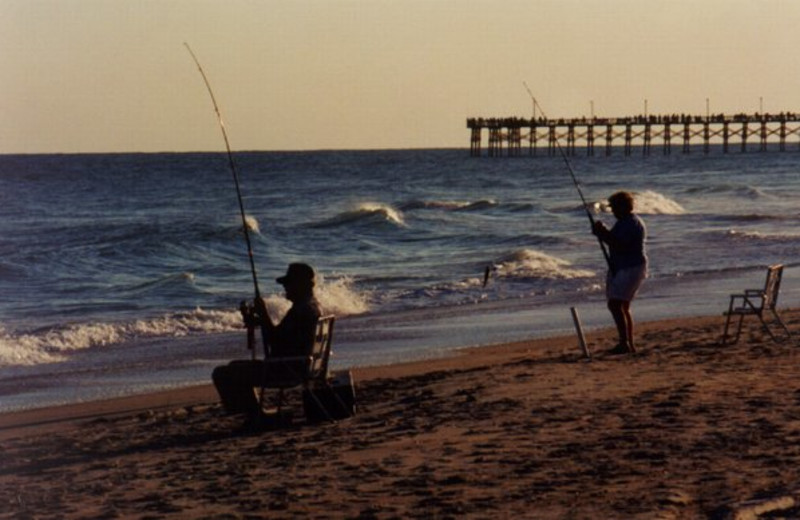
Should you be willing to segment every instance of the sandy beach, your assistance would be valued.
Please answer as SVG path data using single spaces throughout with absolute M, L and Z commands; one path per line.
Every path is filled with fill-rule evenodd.
M 627 357 L 604 354 L 614 340 L 610 328 L 586 334 L 594 358 L 585 360 L 574 336 L 471 349 L 453 357 L 418 363 L 355 370 L 358 413 L 350 419 L 319 425 L 306 424 L 300 412 L 288 428 L 255 432 L 240 432 L 241 418 L 224 416 L 210 386 L 109 401 L 0 415 L 0 518 L 143 518 L 362 518 L 397 519 L 412 518 L 661 519 L 721 518 L 798 517 L 795 501 L 800 501 L 800 358 L 797 342 L 774 343 L 751 318 L 738 345 L 724 347 L 719 344 L 724 318 L 717 316 L 640 324 L 637 332 L 639 353 Z M 800 309 L 781 312 L 792 331 L 800 330 Z

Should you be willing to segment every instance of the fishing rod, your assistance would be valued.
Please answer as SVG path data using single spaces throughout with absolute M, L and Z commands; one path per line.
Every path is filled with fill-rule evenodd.
M 225 143 L 229 165 L 234 179 L 244 235 L 246 243 L 254 287 L 256 300 L 261 298 L 255 265 L 253 252 L 240 186 L 239 179 L 222 116 L 209 81 L 199 61 L 187 42 L 183 42 L 195 63 L 201 75 L 210 96 L 219 124 Z
M 536 120 L 536 100 L 533 94 L 528 86 L 526 82 L 523 81 L 523 84 L 528 93 L 530 98 L 531 98 L 532 104 L 532 119 Z
M 589 209 L 588 204 L 585 198 L 568 157 L 556 137 L 555 143 L 565 164 L 581 200 L 584 209 L 593 229 L 595 222 L 594 217 Z M 599 235 L 597 238 L 604 257 L 609 269 L 613 271 L 613 268 L 611 264 L 610 257 L 605 245 Z M 531 95 L 534 107 L 538 106 L 541 117 L 548 119 L 544 111 L 539 103 L 533 96 L 528 88 L 527 84 L 523 82 L 525 87 Z

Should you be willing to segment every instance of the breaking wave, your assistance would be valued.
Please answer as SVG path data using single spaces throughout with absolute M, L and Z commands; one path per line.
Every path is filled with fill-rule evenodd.
M 712 218 L 716 220 L 742 222 L 778 221 L 794 220 L 798 218 L 798 214 L 785 214 L 781 215 L 769 214 L 765 214 L 749 213 L 751 214 L 729 215 L 720 215 Z
M 434 210 L 457 211 L 463 211 L 480 210 L 493 207 L 498 205 L 497 201 L 493 199 L 485 199 L 470 202 L 464 201 L 440 200 L 414 200 L 403 205 L 402 209 L 407 211 L 414 210 Z
M 142 338 L 169 337 L 180 337 L 192 334 L 203 334 L 227 331 L 241 328 L 241 321 L 238 311 L 206 310 L 198 308 L 193 311 L 170 314 L 147 320 L 142 319 L 131 322 L 70 324 L 21 334 L 12 334 L 0 328 L 0 366 L 17 365 L 30 365 L 63 361 L 69 352 L 104 346 Z
M 472 202 L 458 209 L 465 211 L 477 210 L 481 210 L 497 206 L 498 202 L 492 199 L 486 199 Z
M 70 352 L 106 346 L 144 338 L 179 337 L 233 331 L 242 329 L 241 315 L 237 309 L 211 310 L 197 308 L 191 311 L 166 314 L 155 318 L 115 323 L 90 323 L 72 324 L 14 334 L 0 326 L 0 367 L 20 365 L 25 366 L 65 361 Z M 351 278 L 339 277 L 327 281 L 321 278 L 316 293 L 324 313 L 339 316 L 360 314 L 369 311 L 369 293 L 360 293 L 355 290 Z M 275 320 L 281 319 L 291 304 L 281 295 L 274 294 L 266 297 L 268 311 Z
M 591 278 L 595 276 L 595 272 L 588 270 L 576 268 L 568 261 L 536 250 L 522 249 L 510 253 L 495 260 L 484 273 L 484 267 L 473 276 L 459 280 L 437 283 L 420 288 L 401 292 L 396 295 L 398 300 L 404 300 L 406 305 L 413 307 L 428 306 L 431 300 L 436 300 L 436 306 L 445 305 L 460 305 L 466 303 L 473 303 L 487 298 L 485 289 L 490 280 L 510 282 L 540 282 L 547 284 L 556 281 Z M 518 294 L 524 294 L 534 290 L 532 286 Z
M 693 195 L 712 194 L 732 194 L 736 196 L 753 199 L 764 197 L 772 197 L 759 188 L 747 185 L 723 184 L 714 184 L 706 186 L 694 186 L 686 189 L 686 193 Z
M 527 249 L 522 249 L 511 253 L 495 261 L 493 268 L 497 276 L 515 278 L 564 279 L 585 278 L 595 276 L 594 272 L 589 270 L 574 268 L 569 261 L 549 255 L 539 251 Z
M 190 272 L 184 272 L 176 274 L 164 276 L 154 280 L 150 280 L 128 288 L 123 290 L 133 295 L 144 293 L 170 291 L 173 295 L 181 291 L 185 292 L 195 290 L 195 275 Z
M 381 203 L 366 202 L 358 204 L 355 208 L 341 213 L 327 220 L 315 225 L 315 227 L 329 227 L 366 221 L 366 222 L 378 220 L 400 226 L 405 226 L 405 221 L 402 212 L 390 205 Z
M 769 233 L 757 231 L 744 231 L 731 229 L 724 232 L 726 238 L 735 241 L 759 241 L 780 243 L 785 242 L 793 243 L 797 241 L 800 235 L 785 233 Z
M 338 317 L 361 314 L 370 311 L 369 292 L 360 292 L 354 288 L 353 278 L 345 276 L 328 278 L 318 273 L 315 294 L 324 314 L 331 314 Z M 273 294 L 265 297 L 268 312 L 275 322 L 280 320 L 290 307 L 290 302 L 281 295 Z
M 208 231 L 208 235 L 214 237 L 227 237 L 229 238 L 243 234 L 242 218 L 238 213 L 235 217 L 233 216 L 228 220 L 223 223 L 221 223 L 219 228 L 214 230 Z M 248 232 L 253 233 L 260 234 L 260 224 L 256 217 L 246 214 L 244 218 L 244 223 L 247 227 Z
M 677 202 L 659 193 L 647 189 L 646 191 L 633 193 L 635 202 L 635 212 L 642 215 L 681 215 L 686 213 L 686 210 Z M 610 213 L 611 210 L 607 200 L 594 202 L 594 210 L 599 213 L 602 212 Z

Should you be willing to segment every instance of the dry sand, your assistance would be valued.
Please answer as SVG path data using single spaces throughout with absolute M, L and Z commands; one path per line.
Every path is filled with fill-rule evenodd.
M 772 343 L 752 318 L 739 345 L 720 347 L 723 318 L 711 317 L 642 324 L 637 331 L 640 352 L 630 357 L 602 354 L 613 343 L 610 329 L 587 335 L 595 358 L 584 360 L 574 336 L 467 350 L 463 355 L 422 363 L 356 370 L 358 412 L 355 418 L 311 426 L 299 416 L 289 428 L 253 433 L 237 432 L 241 419 L 224 416 L 209 386 L 146 396 L 0 416 L 0 518 L 201 518 L 205 519 L 266 518 L 446 518 L 627 519 L 758 518 L 761 510 L 797 519 L 800 509 L 793 509 L 800 487 L 800 350 L 795 342 Z M 800 310 L 781 313 L 794 331 L 799 329 Z

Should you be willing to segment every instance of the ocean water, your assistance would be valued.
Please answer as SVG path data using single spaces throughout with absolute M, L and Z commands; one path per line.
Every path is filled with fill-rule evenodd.
M 380 364 L 439 356 L 456 348 L 574 332 L 569 307 L 577 307 L 586 328 L 612 326 L 603 297 L 604 260 L 565 164 L 560 157 L 470 158 L 468 150 L 402 150 L 398 151 L 235 152 L 260 287 L 276 319 L 288 308 L 274 279 L 293 261 L 307 261 L 319 271 L 318 295 L 327 312 L 337 315 L 333 368 Z M 207 382 L 214 366 L 237 357 L 249 357 L 238 312 L 239 301 L 253 298 L 254 292 L 234 184 L 225 153 L 37 155 L 0 157 L 0 411 L 98 399 Z M 703 154 L 700 149 L 690 154 L 569 158 L 595 217 L 613 224 L 603 200 L 617 189 L 631 190 L 649 231 L 650 275 L 633 307 L 638 320 L 721 313 L 731 292 L 761 285 L 766 264 L 787 264 L 780 305 L 796 307 L 800 293 L 800 205 L 800 151 Z

